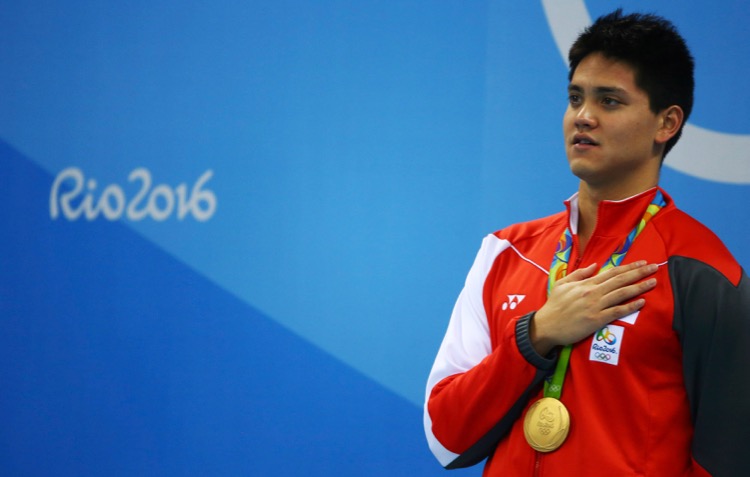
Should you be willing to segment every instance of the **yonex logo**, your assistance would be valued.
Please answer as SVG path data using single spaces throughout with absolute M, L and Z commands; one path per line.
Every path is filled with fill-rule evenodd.
M 507 295 L 507 299 L 502 305 L 502 310 L 509 310 L 507 309 L 513 310 L 525 299 L 525 295 Z

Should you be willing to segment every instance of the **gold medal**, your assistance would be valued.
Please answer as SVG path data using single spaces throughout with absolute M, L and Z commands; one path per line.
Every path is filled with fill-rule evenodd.
M 570 426 L 570 419 L 568 411 L 562 402 L 557 399 L 549 397 L 544 397 L 537 401 L 528 409 L 524 421 L 524 432 L 526 440 L 532 448 L 540 452 L 550 452 L 559 448 L 567 437 Z

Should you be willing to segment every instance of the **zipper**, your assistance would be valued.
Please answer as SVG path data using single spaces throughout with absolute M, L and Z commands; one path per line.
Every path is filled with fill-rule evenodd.
M 535 453 L 535 459 L 533 477 L 540 477 L 541 475 L 541 467 L 542 453 L 538 451 L 534 451 Z
M 584 253 L 581 252 L 579 244 L 578 236 L 574 234 L 573 239 L 573 249 L 576 254 L 576 259 L 573 264 L 573 266 L 568 268 L 568 274 L 578 269 L 582 261 Z

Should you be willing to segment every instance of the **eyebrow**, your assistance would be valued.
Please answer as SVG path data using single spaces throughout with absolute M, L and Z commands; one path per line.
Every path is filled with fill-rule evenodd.
M 626 90 L 622 88 L 611 86 L 600 86 L 594 88 L 594 93 L 599 94 L 613 94 L 626 95 L 628 94 Z M 568 85 L 568 92 L 583 93 L 585 89 L 580 86 L 573 84 Z

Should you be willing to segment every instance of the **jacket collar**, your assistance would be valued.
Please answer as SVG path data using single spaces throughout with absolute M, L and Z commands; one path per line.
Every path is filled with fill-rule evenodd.
M 611 237 L 620 237 L 629 233 L 643 216 L 644 212 L 656 194 L 656 190 L 661 190 L 668 207 L 672 202 L 671 197 L 660 188 L 654 187 L 631 197 L 616 201 L 601 201 L 598 206 L 596 225 L 592 236 Z M 579 213 L 578 204 L 578 192 L 564 202 L 567 209 L 570 229 L 573 234 L 577 234 Z

